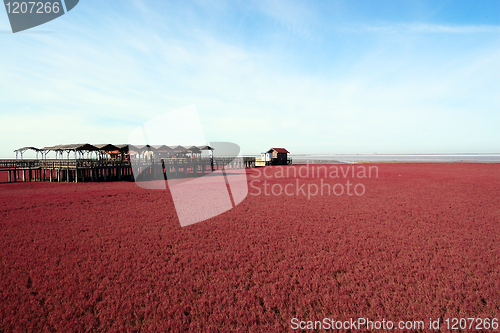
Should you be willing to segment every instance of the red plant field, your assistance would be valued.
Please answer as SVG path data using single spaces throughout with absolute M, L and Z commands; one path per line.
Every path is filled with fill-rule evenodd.
M 1 231 L 0 236 L 0 331 L 29 332 L 53 331 L 70 332 L 97 331 L 262 331 L 271 332 L 291 330 L 293 317 L 300 321 L 322 321 L 325 317 L 341 321 L 363 317 L 375 321 L 425 321 L 425 331 L 429 330 L 429 319 L 441 321 L 440 330 L 446 331 L 445 320 L 455 318 L 500 319 L 500 164 L 378 164 L 378 177 L 362 178 L 339 174 L 339 178 L 323 177 L 323 184 L 363 183 L 364 195 L 314 195 L 264 195 L 263 180 L 274 186 L 275 193 L 289 184 L 320 184 L 320 178 L 277 177 L 278 167 L 267 168 L 267 176 L 256 170 L 249 170 L 249 196 L 235 208 L 209 220 L 181 229 L 169 191 L 144 190 L 129 182 L 72 184 L 30 183 L 0 184 Z

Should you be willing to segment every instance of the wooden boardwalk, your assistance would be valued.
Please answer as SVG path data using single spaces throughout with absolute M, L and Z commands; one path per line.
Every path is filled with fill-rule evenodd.
M 7 182 L 14 182 L 21 181 L 25 182 L 36 181 L 63 182 L 92 182 L 134 180 L 132 168 L 141 173 L 140 179 L 146 180 L 152 178 L 156 179 L 162 172 L 165 178 L 179 178 L 201 176 L 216 170 L 229 169 L 239 169 L 255 167 L 255 158 L 251 157 L 237 158 L 237 159 L 217 157 L 212 160 L 208 158 L 196 158 L 162 159 L 155 163 L 148 163 L 144 161 L 132 162 L 128 161 L 84 159 L 48 159 L 22 160 L 18 159 L 8 160 L 0 160 L 0 173 L 7 173 Z

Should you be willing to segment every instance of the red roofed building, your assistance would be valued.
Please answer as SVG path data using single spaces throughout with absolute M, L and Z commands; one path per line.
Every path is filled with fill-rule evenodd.
M 287 154 L 290 152 L 283 148 L 271 148 L 271 149 L 267 151 L 267 153 L 272 154 L 272 164 L 275 165 L 287 165 L 288 163 Z

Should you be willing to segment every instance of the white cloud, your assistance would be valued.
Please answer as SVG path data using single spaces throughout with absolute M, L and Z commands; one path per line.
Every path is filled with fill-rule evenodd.
M 496 34 L 500 34 L 500 26 L 492 25 L 445 25 L 414 22 L 415 23 L 393 24 L 369 25 L 361 25 L 347 29 L 345 31 L 360 32 L 391 33 L 412 33 L 435 34 L 490 34 L 488 33 Z

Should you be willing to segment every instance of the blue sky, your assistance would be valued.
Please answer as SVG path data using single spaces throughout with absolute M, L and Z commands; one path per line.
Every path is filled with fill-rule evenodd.
M 40 147 L 64 143 L 126 143 L 130 132 L 138 125 L 163 113 L 194 104 L 197 108 L 207 141 L 230 141 L 240 145 L 244 154 L 257 154 L 271 147 L 286 147 L 293 153 L 417 153 L 500 152 L 500 1 L 281 1 L 104 1 L 80 0 L 78 6 L 62 17 L 24 32 L 12 34 L 6 12 L 0 9 L 0 157 L 12 157 L 14 149 L 24 146 Z

